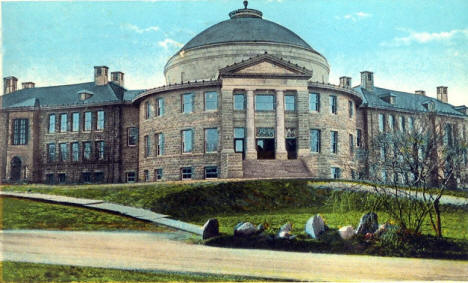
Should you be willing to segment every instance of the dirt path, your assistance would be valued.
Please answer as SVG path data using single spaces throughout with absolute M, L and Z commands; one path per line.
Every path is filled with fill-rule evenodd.
M 459 261 L 393 258 L 286 252 L 260 250 L 228 249 L 187 244 L 169 239 L 167 235 L 155 233 L 109 232 L 62 232 L 40 231 L 11 231 L 0 232 L 1 255 L 2 260 L 71 265 L 129 269 L 176 271 L 183 272 L 199 272 L 256 276 L 315 281 L 333 281 L 350 280 L 354 281 L 373 280 L 456 280 L 463 281 L 468 280 L 468 261 Z

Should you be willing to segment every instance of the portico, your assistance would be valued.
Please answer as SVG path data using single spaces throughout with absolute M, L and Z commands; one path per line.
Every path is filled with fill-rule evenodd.
M 281 160 L 296 159 L 301 148 L 308 146 L 296 138 L 300 122 L 299 118 L 304 108 L 302 104 L 307 103 L 307 80 L 311 77 L 311 72 L 269 54 L 264 54 L 240 63 L 232 65 L 220 70 L 220 77 L 223 81 L 223 93 L 229 92 L 232 97 L 237 93 L 243 93 L 245 97 L 245 111 L 238 116 L 238 120 L 233 121 L 233 128 L 240 126 L 245 126 L 245 159 L 251 160 L 260 159 L 276 159 Z M 285 99 L 286 95 L 290 99 L 288 107 L 293 109 L 285 110 Z

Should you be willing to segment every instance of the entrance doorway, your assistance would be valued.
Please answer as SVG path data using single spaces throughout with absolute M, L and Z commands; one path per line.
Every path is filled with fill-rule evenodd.
M 20 158 L 16 156 L 12 158 L 11 162 L 11 166 L 10 175 L 11 181 L 15 182 L 20 180 L 21 176 L 21 171 L 22 163 Z
M 297 159 L 297 139 L 295 138 L 287 138 L 286 141 L 286 145 L 287 155 L 288 159 Z
M 275 139 L 273 138 L 261 138 L 257 139 L 257 159 L 275 159 Z

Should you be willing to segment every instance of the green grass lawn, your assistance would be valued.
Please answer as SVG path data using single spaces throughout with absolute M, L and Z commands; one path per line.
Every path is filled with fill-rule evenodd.
M 3 282 L 175 282 L 192 282 L 196 281 L 201 282 L 226 281 L 270 281 L 265 278 L 248 277 L 229 275 L 221 275 L 186 273 L 165 272 L 161 271 L 155 272 L 149 272 L 113 269 L 86 267 L 52 265 L 31 263 L 13 262 L 7 261 L 2 263 Z
M 2 197 L 0 200 L 2 215 L 2 229 L 37 229 L 60 230 L 85 230 L 89 231 L 98 230 L 132 230 L 153 231 L 158 232 L 169 231 L 168 228 L 157 226 L 151 223 L 137 220 L 123 216 L 117 215 L 95 210 L 77 207 L 54 204 L 14 198 Z

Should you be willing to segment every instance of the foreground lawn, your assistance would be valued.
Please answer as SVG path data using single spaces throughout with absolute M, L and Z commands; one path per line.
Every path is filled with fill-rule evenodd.
M 196 281 L 200 282 L 215 281 L 268 281 L 268 279 L 262 278 L 248 277 L 228 275 L 212 275 L 208 274 L 180 273 L 159 271 L 155 272 L 149 272 L 98 268 L 40 264 L 33 263 L 11 262 L 7 261 L 2 263 L 3 282 L 171 282 L 176 281 L 181 282 L 191 282 Z
M 60 230 L 79 230 L 83 231 L 106 230 L 132 230 L 153 231 L 158 232 L 169 231 L 168 228 L 157 226 L 151 223 L 145 222 L 122 216 L 94 210 L 77 207 L 46 203 L 20 199 L 2 197 L 0 200 L 0 205 L 2 213 L 2 229 L 37 229 Z

